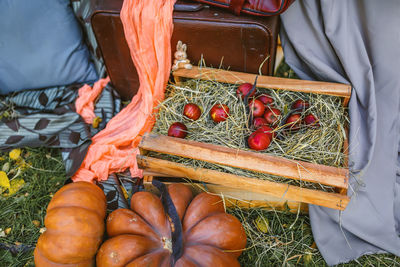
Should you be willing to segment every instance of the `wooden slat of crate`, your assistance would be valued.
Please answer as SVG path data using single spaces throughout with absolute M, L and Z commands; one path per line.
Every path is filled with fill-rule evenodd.
M 220 185 L 210 184 L 191 183 L 184 180 L 176 181 L 163 181 L 161 176 L 157 178 L 166 184 L 182 183 L 190 187 L 195 195 L 205 191 L 221 196 L 224 200 L 226 207 L 255 208 L 262 208 L 278 210 L 288 210 L 289 212 L 298 213 L 296 212 L 307 213 L 308 211 L 308 206 L 304 203 L 293 201 L 283 199 L 264 194 L 246 191 L 240 189 L 232 188 Z M 157 190 L 151 183 L 153 176 L 146 176 L 150 173 L 145 172 L 144 181 L 145 190 L 157 192 Z
M 351 86 L 346 84 L 312 81 L 291 79 L 267 76 L 258 76 L 257 87 L 261 88 L 276 89 L 280 89 L 300 92 L 322 94 L 343 97 L 343 105 L 347 107 L 351 92 Z M 194 78 L 204 80 L 214 80 L 220 82 L 234 84 L 247 82 L 254 83 L 255 77 L 258 75 L 253 74 L 208 68 L 202 68 L 194 67 L 190 70 L 184 69 L 179 69 L 173 73 L 175 81 L 179 81 L 181 77 L 188 78 Z
M 204 161 L 243 169 L 280 176 L 288 178 L 326 185 L 341 188 L 348 188 L 348 170 L 343 168 L 338 168 L 298 161 L 290 160 L 283 158 L 260 153 L 239 150 L 217 145 L 210 144 L 149 133 L 147 133 L 142 138 L 140 145 L 140 149 L 151 151 Z
M 336 193 L 331 193 L 315 190 L 303 188 L 296 186 L 252 178 L 201 168 L 194 168 L 170 161 L 139 155 L 137 157 L 138 164 L 141 169 L 147 170 L 153 172 L 162 173 L 176 177 L 184 177 L 203 182 L 216 184 L 253 192 L 267 194 L 280 198 L 301 202 L 323 206 L 335 209 L 344 210 L 350 200 L 347 196 Z
M 294 161 L 269 155 L 252 152 L 231 149 L 224 147 L 205 144 L 188 140 L 174 139 L 172 144 L 168 138 L 145 135 L 140 146 L 142 154 L 137 157 L 139 166 L 148 172 L 158 173 L 162 176 L 170 176 L 185 177 L 196 180 L 227 186 L 241 190 L 271 195 L 279 198 L 318 205 L 342 210 L 347 206 L 349 199 L 346 195 L 348 184 L 348 168 L 337 168 L 298 161 Z M 201 160 L 214 163 L 281 176 L 288 178 L 334 186 L 336 193 L 331 193 L 294 186 L 286 184 L 239 176 L 212 170 L 197 168 L 193 168 L 173 162 L 144 156 L 147 151 L 153 151 Z M 342 105 L 347 106 L 351 92 L 351 86 L 343 84 L 298 80 L 263 76 L 258 76 L 257 87 L 263 88 L 321 94 L 337 96 L 343 98 Z M 214 69 L 194 67 L 190 70 L 181 69 L 173 73 L 176 83 L 182 78 L 196 78 L 234 84 L 248 82 L 253 84 L 256 74 L 251 74 Z M 347 155 L 347 138 L 343 150 Z

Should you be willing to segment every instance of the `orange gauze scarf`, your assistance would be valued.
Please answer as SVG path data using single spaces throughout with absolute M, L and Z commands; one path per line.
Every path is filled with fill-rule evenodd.
M 137 147 L 144 133 L 151 131 L 155 121 L 154 117 L 155 107 L 164 99 L 164 91 L 169 77 L 171 65 L 171 48 L 170 41 L 173 29 L 172 18 L 173 7 L 175 0 L 159 0 L 155 1 L 141 0 L 125 0 L 121 12 L 121 18 L 127 43 L 140 80 L 140 87 L 137 94 L 133 98 L 130 104 L 108 122 L 107 127 L 92 138 L 92 143 L 80 168 L 73 177 L 73 181 L 81 181 L 106 180 L 110 173 L 123 171 L 129 167 L 132 177 L 142 176 L 141 170 L 137 168 L 136 156 L 139 152 Z M 99 81 L 91 88 L 87 86 L 82 87 L 79 92 L 79 97 L 76 102 L 77 111 L 81 114 L 86 122 L 91 123 L 95 116 L 93 110 L 93 102 L 101 92 L 103 87 L 108 83 L 108 78 Z

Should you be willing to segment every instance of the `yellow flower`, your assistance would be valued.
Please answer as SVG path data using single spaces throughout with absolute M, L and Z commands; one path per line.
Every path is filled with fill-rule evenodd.
M 14 149 L 9 152 L 9 156 L 12 160 L 16 160 L 20 158 L 21 153 L 21 149 L 17 148 L 18 149 Z

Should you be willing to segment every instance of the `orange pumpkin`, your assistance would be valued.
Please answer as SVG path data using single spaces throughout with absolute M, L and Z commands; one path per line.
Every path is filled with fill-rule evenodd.
M 210 266 L 229 267 L 240 266 L 237 258 L 246 245 L 246 236 L 240 221 L 235 217 L 225 213 L 224 207 L 220 197 L 206 193 L 202 193 L 193 198 L 191 190 L 187 186 L 180 184 L 175 184 L 168 187 L 168 191 L 182 224 L 183 244 L 183 255 L 175 262 L 174 267 Z M 103 243 L 96 257 L 97 267 L 131 266 L 144 266 L 148 267 L 169 266 L 173 263 L 171 232 L 175 226 L 164 210 L 161 200 L 154 194 L 147 192 L 138 192 L 131 197 L 131 209 L 118 209 L 109 215 L 106 226 L 110 239 Z
M 77 182 L 66 185 L 56 192 L 48 206 L 45 221 L 46 231 L 39 238 L 34 253 L 35 264 L 37 267 L 70 266 L 82 267 L 87 266 L 94 266 L 94 257 L 102 240 L 104 232 L 104 220 L 106 212 L 106 199 L 102 190 L 97 186 L 91 183 L 85 182 Z

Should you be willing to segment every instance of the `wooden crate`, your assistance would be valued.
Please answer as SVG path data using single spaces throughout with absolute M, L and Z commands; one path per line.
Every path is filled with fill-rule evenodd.
M 144 135 L 139 146 L 141 153 L 137 158 L 139 167 L 145 170 L 145 175 L 164 177 L 172 176 L 179 177 L 186 177 L 190 179 L 241 190 L 261 194 L 266 194 L 280 199 L 323 206 L 344 211 L 349 201 L 347 194 L 349 172 L 347 168 L 339 168 L 291 160 L 262 153 L 233 149 L 227 147 L 148 133 Z M 335 193 L 328 192 L 275 182 L 252 178 L 201 168 L 194 168 L 170 161 L 147 156 L 147 151 L 151 151 L 204 161 L 243 169 L 268 174 L 335 187 Z M 343 99 L 342 104 L 346 107 L 350 97 L 351 89 L 350 85 L 279 78 L 266 76 L 258 76 L 257 88 L 263 88 L 294 91 L 338 96 Z M 257 75 L 230 71 L 194 67 L 190 70 L 180 69 L 174 73 L 175 81 L 179 83 L 182 78 L 197 78 L 235 84 L 236 83 L 253 82 Z M 346 141 L 342 151 L 347 154 L 347 143 Z
M 228 208 L 232 207 L 249 208 L 263 208 L 273 210 L 283 210 L 295 213 L 308 213 L 308 206 L 304 203 L 279 198 L 265 194 L 252 192 L 220 185 L 206 183 L 202 183 L 194 181 L 189 181 L 183 178 L 179 178 L 167 179 L 166 177 L 162 177 L 162 182 L 168 185 L 176 183 L 181 183 L 190 187 L 195 196 L 196 195 L 204 191 L 221 196 L 226 207 Z M 159 191 L 152 184 L 153 176 L 149 176 L 145 175 L 143 179 L 143 183 L 146 190 L 156 193 Z

